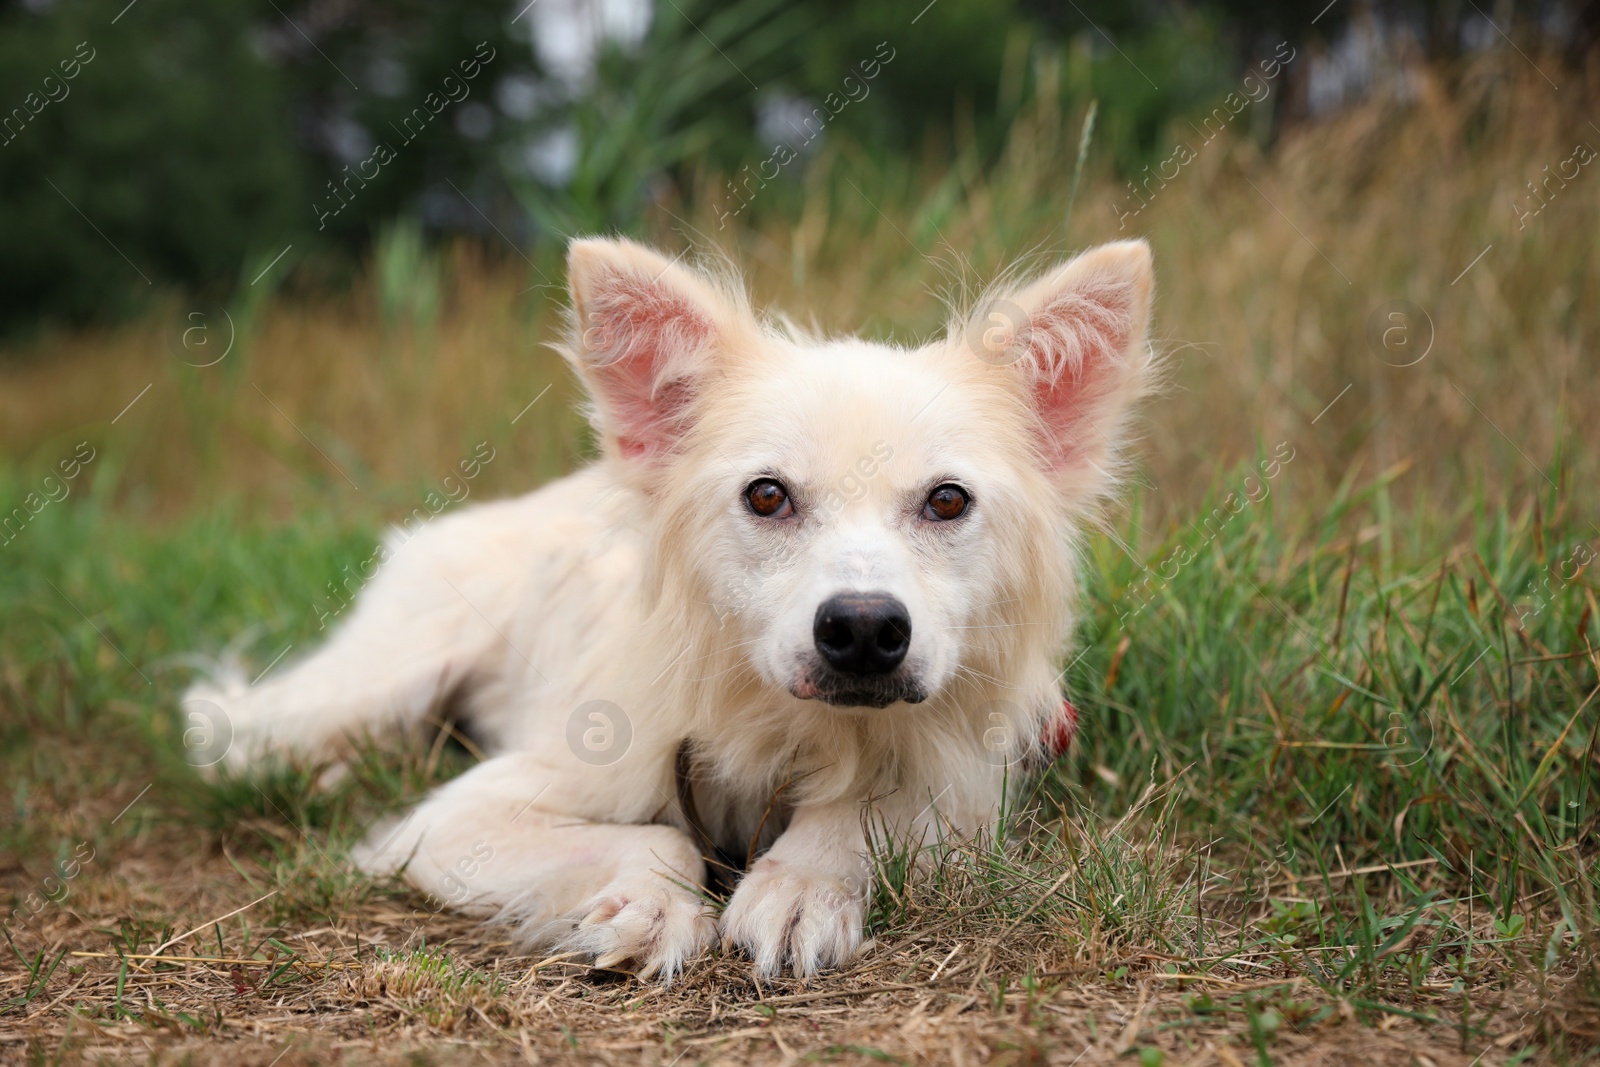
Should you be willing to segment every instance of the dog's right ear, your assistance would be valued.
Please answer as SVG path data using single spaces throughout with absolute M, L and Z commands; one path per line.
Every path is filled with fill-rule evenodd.
M 671 454 L 688 430 L 699 387 L 733 339 L 754 326 L 748 309 L 735 294 L 726 293 L 697 272 L 628 240 L 591 238 L 574 241 L 569 248 L 568 271 L 575 320 L 567 354 L 594 399 L 593 421 L 607 453 L 650 464 Z

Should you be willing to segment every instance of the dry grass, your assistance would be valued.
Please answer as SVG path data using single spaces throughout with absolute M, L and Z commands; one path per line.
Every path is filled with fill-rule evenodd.
M 973 843 L 951 850 L 940 871 L 879 893 L 894 923 L 849 968 L 814 981 L 757 983 L 739 956 L 701 959 L 671 989 L 521 952 L 490 928 L 433 911 L 401 886 L 372 885 L 344 871 L 323 834 L 300 834 L 274 819 L 245 820 L 210 841 L 183 828 L 183 800 L 149 793 L 118 817 L 140 775 L 88 803 L 65 797 L 58 815 L 100 848 L 55 903 L 9 934 L 21 956 L 59 962 L 49 995 L 0 1014 L 0 1061 L 278 1064 L 539 1062 L 642 1063 L 932 1062 L 968 1064 L 1157 1062 L 1154 1049 L 1174 1063 L 1340 1064 L 1355 1058 L 1445 1066 L 1504 1061 L 1503 1050 L 1560 1028 L 1593 1040 L 1596 1012 L 1560 1019 L 1544 1014 L 1549 1001 L 1501 951 L 1492 924 L 1481 912 L 1471 922 L 1481 946 L 1465 951 L 1481 986 L 1469 1043 L 1448 980 L 1434 982 L 1409 1008 L 1357 1026 L 1360 1004 L 1326 994 L 1275 952 L 1218 953 L 1240 930 L 1235 920 L 1259 905 L 1208 876 L 1160 830 L 1140 830 L 1140 809 L 1112 827 L 1075 822 L 1067 834 L 1004 852 Z M 1102 890 L 1147 894 L 1128 922 L 1105 924 Z M 0 997 L 22 996 L 31 976 L 13 965 L 0 976 Z M 1203 878 L 1212 886 L 1197 913 L 1195 891 Z
M 945 299 L 960 302 L 1021 256 L 1037 263 L 1068 249 L 1141 231 L 1155 243 L 1161 292 L 1156 329 L 1175 359 L 1174 390 L 1150 409 L 1146 465 L 1158 516 L 1181 518 L 1220 472 L 1285 439 L 1303 456 L 1283 491 L 1313 506 L 1352 473 L 1367 479 L 1400 463 L 1416 468 L 1403 487 L 1412 500 L 1449 501 L 1473 487 L 1592 483 L 1600 473 L 1600 423 L 1592 418 L 1600 387 L 1582 360 L 1600 344 L 1600 324 L 1584 303 L 1600 286 L 1596 243 L 1577 237 L 1600 228 L 1600 180 L 1586 168 L 1521 230 L 1512 202 L 1585 137 L 1600 146 L 1580 101 L 1600 94 L 1572 73 L 1559 100 L 1516 56 L 1487 58 L 1469 72 L 1429 76 L 1413 104 L 1375 103 L 1334 120 L 1293 129 L 1269 158 L 1244 139 L 1218 138 L 1119 233 L 1114 209 L 1128 190 L 1090 178 L 1066 234 L 1061 228 L 1081 116 L 1042 111 L 1020 123 L 1000 164 L 986 173 L 966 151 L 951 168 L 873 163 L 846 148 L 829 150 L 813 167 L 795 211 L 774 209 L 752 229 L 717 229 L 716 176 L 706 176 L 686 202 L 663 202 L 644 222 L 648 238 L 738 262 L 760 301 L 826 327 L 917 340 L 943 327 Z M 530 264 L 499 247 L 415 258 L 396 240 L 384 269 L 331 296 L 310 266 L 291 300 L 248 289 L 228 306 L 238 341 L 225 361 L 206 369 L 230 330 L 219 309 L 170 298 L 145 321 L 80 334 L 43 336 L 0 360 L 0 450 L 43 465 L 75 434 L 98 433 L 148 384 L 154 386 L 118 424 L 119 498 L 172 513 L 222 494 L 283 514 L 313 486 L 344 509 L 393 506 L 382 486 L 428 484 L 450 470 L 471 443 L 487 438 L 510 460 L 488 472 L 484 489 L 516 492 L 568 469 L 584 448 L 570 377 L 545 347 L 558 323 L 559 247 L 541 246 Z M 1434 334 L 1429 355 L 1413 367 L 1373 346 L 1368 331 L 1380 306 L 1403 298 L 1422 308 Z M 510 421 L 549 385 L 532 416 Z M 1413 316 L 1418 345 L 1430 327 Z

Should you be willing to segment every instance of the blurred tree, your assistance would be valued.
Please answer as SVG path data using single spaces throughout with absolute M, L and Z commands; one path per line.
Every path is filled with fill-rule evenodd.
M 255 5 L 239 0 L 175 3 L 150 0 L 120 12 L 125 0 L 65 0 L 58 4 L 9 5 L 0 15 L 0 107 L 5 109 L 0 171 L 0 325 L 36 315 L 81 316 L 126 310 L 138 294 L 169 280 L 199 285 L 231 280 L 249 251 L 287 244 L 294 231 L 293 210 L 307 201 L 306 167 L 290 136 L 282 70 L 275 69 L 240 29 Z
M 351 249 L 366 246 L 383 223 L 402 214 L 416 214 L 436 229 L 476 232 L 494 238 L 494 224 L 516 226 L 495 174 L 499 148 L 516 126 L 496 100 L 504 101 L 503 87 L 538 73 L 527 43 L 512 34 L 518 27 L 509 21 L 529 0 L 513 7 L 508 0 L 459 0 L 445 5 L 414 0 L 370 0 L 330 4 L 300 2 L 269 19 L 278 63 L 292 70 L 300 147 L 311 158 L 318 185 L 303 207 L 306 227 Z
M 1451 0 L 1339 0 L 1306 4 L 1274 0 L 1074 0 L 895 0 L 877 5 L 821 0 L 232 0 L 0 0 L 0 330 L 47 318 L 121 314 L 160 285 L 223 289 L 286 246 L 359 257 L 396 218 L 417 219 L 425 233 L 470 232 L 520 248 L 539 235 L 631 227 L 662 186 L 701 166 L 744 182 L 785 143 L 803 171 L 806 135 L 816 128 L 876 154 L 972 153 L 989 163 L 1032 93 L 1059 92 L 1072 115 L 1092 98 L 1100 102 L 1095 152 L 1130 174 L 1167 153 L 1180 119 L 1207 110 L 1280 41 L 1349 52 L 1351 27 L 1381 25 L 1438 54 L 1500 46 L 1505 31 L 1571 50 L 1593 49 L 1600 0 L 1505 0 L 1479 6 Z M 1250 129 L 1265 138 L 1277 112 L 1275 99 Z M 789 209 L 782 192 L 765 196 L 761 210 Z

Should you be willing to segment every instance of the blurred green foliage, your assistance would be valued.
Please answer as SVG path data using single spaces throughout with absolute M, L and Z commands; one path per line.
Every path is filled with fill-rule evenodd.
M 0 162 L 0 315 L 9 320 L 39 312 L 81 317 L 124 310 L 138 291 L 170 279 L 200 286 L 236 275 L 246 250 L 271 242 L 289 226 L 294 203 L 304 198 L 308 165 L 296 145 L 285 100 L 292 87 L 289 72 L 265 62 L 239 27 L 248 23 L 253 4 L 240 0 L 177 4 L 150 0 L 112 24 L 122 0 L 85 0 L 61 5 L 41 16 L 15 6 L 0 19 L 0 103 L 5 120 Z
M 8 0 L 0 4 L 0 330 L 124 314 L 163 285 L 226 294 L 288 246 L 337 261 L 365 255 L 380 232 L 405 217 L 432 233 L 470 233 L 519 249 L 578 231 L 631 228 L 661 192 L 692 173 L 732 175 L 771 158 L 784 132 L 819 114 L 828 139 L 874 153 L 993 161 L 1013 120 L 1038 92 L 1059 94 L 1064 122 L 1098 99 L 1097 157 L 1131 173 L 1165 153 L 1165 130 L 1181 117 L 1205 111 L 1280 40 L 1333 40 L 1354 8 L 1342 3 L 1322 13 L 1275 0 L 1144 3 L 947 0 L 857 4 L 841 0 L 634 0 L 588 4 L 594 56 L 584 71 L 546 70 L 551 42 L 583 32 L 585 21 L 551 22 L 551 12 L 584 10 L 572 0 L 461 0 L 445 5 L 412 0 Z M 1383 17 L 1444 48 L 1463 14 L 1446 4 L 1417 0 L 1380 6 Z M 1269 136 L 1278 97 L 1252 115 L 1252 134 Z M 778 184 L 797 188 L 806 152 L 796 149 Z M 1537 15 L 1549 36 L 1550 5 L 1514 4 L 1511 13 Z M 1568 39 L 1589 40 L 1582 11 L 1563 22 Z M 863 88 L 862 64 L 892 54 Z M 782 210 L 791 198 L 779 191 L 759 210 Z M 852 103 L 817 112 L 831 96 Z

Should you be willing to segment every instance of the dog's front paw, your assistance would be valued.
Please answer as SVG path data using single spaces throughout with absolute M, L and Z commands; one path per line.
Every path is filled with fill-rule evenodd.
M 578 910 L 581 917 L 560 942 L 560 948 L 592 956 L 596 967 L 609 968 L 631 962 L 639 979 L 658 976 L 668 984 L 681 971 L 685 962 L 707 950 L 714 938 L 715 926 L 709 909 L 695 895 L 652 873 L 641 879 L 620 879 L 608 885 Z
M 864 892 L 853 890 L 846 880 L 821 870 L 793 865 L 768 857 L 759 861 L 739 884 L 720 920 L 724 943 L 737 944 L 752 957 L 760 974 L 775 976 L 786 962 L 799 977 L 809 976 L 822 969 L 840 966 L 854 956 L 862 941 L 865 912 Z

